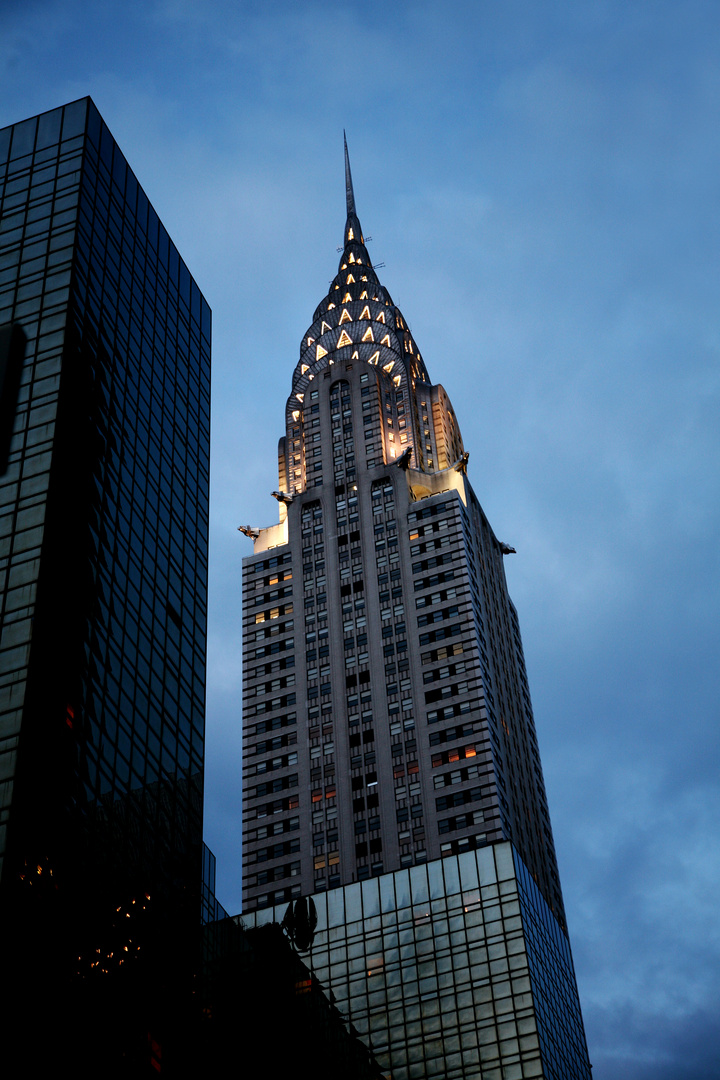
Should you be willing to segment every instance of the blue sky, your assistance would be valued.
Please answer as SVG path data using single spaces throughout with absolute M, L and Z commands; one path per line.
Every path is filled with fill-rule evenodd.
M 442 382 L 454 402 L 470 457 L 471 480 L 498 535 L 518 549 L 505 565 L 521 624 L 595 1080 L 709 1080 L 720 1075 L 718 656 L 720 339 L 718 316 L 720 70 L 717 59 L 720 8 L 714 3 L 521 0 L 430 3 L 270 3 L 216 0 L 4 0 L 0 8 L 0 125 L 91 93 L 214 310 L 213 443 L 206 834 L 218 857 L 219 898 L 232 912 L 240 908 L 240 563 L 250 546 L 235 526 L 275 521 L 276 445 L 301 337 L 336 268 L 344 218 L 342 130 L 347 128 L 359 214 L 384 281 L 412 327 L 433 380 Z

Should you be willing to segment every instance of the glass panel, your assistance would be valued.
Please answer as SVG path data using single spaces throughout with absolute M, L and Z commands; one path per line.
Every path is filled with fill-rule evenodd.
M 460 893 L 460 884 L 457 857 L 454 856 L 449 858 L 444 859 L 442 863 L 446 886 L 446 896 L 456 895 Z
M 87 107 L 87 99 L 81 99 L 65 107 L 64 112 L 63 135 L 64 140 L 83 134 L 85 127 L 85 119 Z
M 484 847 L 476 850 L 477 863 L 480 882 L 483 886 L 493 884 L 497 881 L 492 847 Z
M 37 118 L 35 117 L 14 126 L 11 156 L 13 160 L 32 152 L 34 144 L 36 128 Z
M 380 902 L 378 884 L 378 879 L 371 879 L 362 883 L 363 910 L 365 919 L 380 914 Z
M 494 849 L 495 855 L 495 860 L 498 872 L 498 880 L 501 881 L 514 879 L 515 876 L 512 855 L 512 850 L 510 844 L 497 845 Z
M 397 905 L 398 909 L 410 907 L 410 899 L 409 876 L 407 870 L 400 870 L 395 875 L 395 886 L 397 898 Z
M 39 148 L 46 147 L 59 142 L 62 117 L 62 109 L 58 108 L 42 115 L 39 119 L 37 146 Z
M 344 891 L 345 893 L 346 906 L 347 912 L 346 919 L 348 923 L 362 919 L 362 912 L 360 884 L 349 885 Z
M 429 877 L 430 899 L 439 899 L 445 896 L 442 869 L 442 862 L 438 861 L 432 861 L 427 867 Z
M 380 887 L 382 912 L 395 911 L 395 902 L 394 875 L 385 875 L 379 879 Z
M 458 856 L 458 862 L 460 875 L 463 891 L 477 888 L 478 884 L 478 869 L 474 851 L 469 851 Z
M 4 128 L 0 133 L 0 162 L 6 162 L 10 143 L 10 139 L 12 132 L 12 128 Z
M 327 904 L 327 894 L 316 894 L 313 898 L 316 907 L 317 917 L 316 933 L 326 930 L 328 925 Z
M 429 900 L 427 871 L 425 866 L 417 866 L 410 869 L 410 880 L 412 892 L 412 900 L 413 904 L 423 904 Z

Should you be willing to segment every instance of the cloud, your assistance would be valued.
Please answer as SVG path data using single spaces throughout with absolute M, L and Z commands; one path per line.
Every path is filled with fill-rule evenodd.
M 301 4 L 213 3 L 172 0 L 149 4 L 46 2 L 3 8 L 1 122 L 6 123 L 90 91 L 214 309 L 213 448 L 206 809 L 207 839 L 219 857 L 220 900 L 234 911 L 240 908 L 240 562 L 249 545 L 236 525 L 275 521 L 276 447 L 301 336 L 335 269 L 343 220 L 342 127 L 348 128 L 358 208 L 383 279 L 408 320 L 434 380 L 443 382 L 454 402 L 470 459 L 470 478 L 499 536 L 519 549 L 505 566 L 520 620 L 595 1074 L 598 1080 L 705 1080 L 717 1075 L 717 806 L 719 521 L 718 202 L 720 82 L 713 52 L 719 13 L 712 3 L 526 3 Z

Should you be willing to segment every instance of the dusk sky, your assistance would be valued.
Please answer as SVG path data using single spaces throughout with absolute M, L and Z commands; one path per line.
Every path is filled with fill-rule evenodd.
M 720 508 L 720 321 L 718 317 L 720 230 L 720 4 L 708 0 L 478 0 L 474 3 L 173 0 L 0 0 L 0 127 L 90 93 L 213 309 L 213 402 L 205 839 L 218 857 L 218 898 L 232 914 L 241 909 L 241 559 L 252 547 L 236 526 L 276 522 L 277 444 L 301 338 L 336 269 L 345 218 L 342 129 L 347 131 L 358 212 L 380 277 L 408 321 L 431 375 L 450 394 L 470 456 L 469 477 L 498 537 L 518 550 L 504 562 L 521 625 L 594 1080 L 712 1080 L 720 1077 L 720 795 L 718 783 Z

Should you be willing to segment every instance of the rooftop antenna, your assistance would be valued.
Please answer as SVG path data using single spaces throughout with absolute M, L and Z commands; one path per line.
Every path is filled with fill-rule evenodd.
M 346 193 L 346 203 L 348 216 L 356 214 L 354 195 L 347 143 L 345 130 L 343 131 L 344 145 L 345 169 Z

